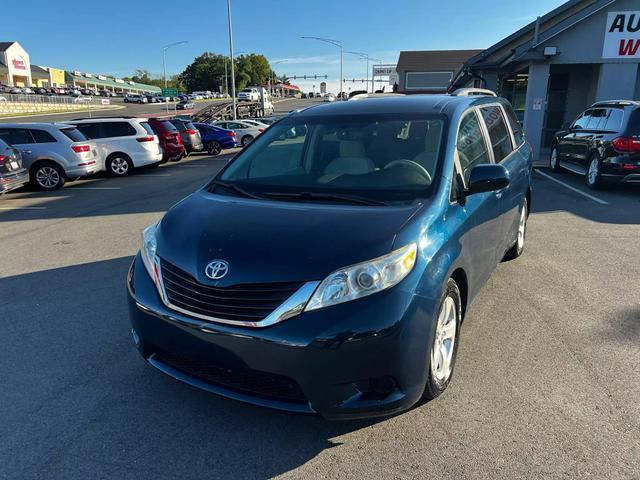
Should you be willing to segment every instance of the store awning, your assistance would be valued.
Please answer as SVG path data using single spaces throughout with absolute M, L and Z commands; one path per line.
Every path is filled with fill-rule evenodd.
M 88 83 L 102 87 L 114 88 L 122 90 L 135 90 L 153 93 L 159 93 L 161 89 L 155 86 L 143 84 L 135 82 L 131 83 L 127 81 L 123 82 L 116 82 L 113 77 L 106 77 L 106 79 L 101 79 L 96 76 L 87 77 L 83 75 L 75 75 L 70 72 L 65 72 L 65 81 L 68 83 L 76 82 Z
M 31 65 L 31 76 L 32 78 L 41 79 L 49 79 L 50 77 L 49 72 L 46 70 L 40 67 L 35 65 Z

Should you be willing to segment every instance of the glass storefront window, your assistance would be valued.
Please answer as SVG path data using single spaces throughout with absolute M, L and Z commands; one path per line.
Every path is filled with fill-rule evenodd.
M 502 75 L 499 82 L 499 95 L 505 98 L 510 102 L 519 121 L 523 123 L 524 117 L 524 113 L 526 105 L 526 95 L 528 84 L 528 68 L 519 72 L 506 74 Z

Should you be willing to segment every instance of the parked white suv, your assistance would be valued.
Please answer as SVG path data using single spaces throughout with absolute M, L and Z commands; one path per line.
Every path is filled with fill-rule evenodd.
M 158 139 L 145 118 L 123 118 L 100 118 L 71 120 L 69 123 L 74 125 L 89 138 L 96 142 L 98 150 L 104 160 L 105 168 L 110 175 L 117 176 L 125 176 L 131 173 L 134 168 L 159 164 L 162 159 L 162 150 Z

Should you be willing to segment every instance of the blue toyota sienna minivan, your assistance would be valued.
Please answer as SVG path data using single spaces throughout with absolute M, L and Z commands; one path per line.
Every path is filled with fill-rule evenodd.
M 148 227 L 142 234 L 142 246 L 128 273 L 129 302 L 134 342 L 145 360 L 168 375 L 199 388 L 242 401 L 289 411 L 318 413 L 328 419 L 357 418 L 391 414 L 441 395 L 452 379 L 462 322 L 471 302 L 499 262 L 522 254 L 531 199 L 532 152 L 507 100 L 472 90 L 446 95 L 381 96 L 320 105 L 291 114 L 269 128 L 237 156 L 205 186 L 171 208 L 158 223 Z

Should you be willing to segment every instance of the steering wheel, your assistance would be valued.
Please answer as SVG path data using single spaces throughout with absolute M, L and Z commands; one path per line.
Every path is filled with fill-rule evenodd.
M 399 159 L 391 162 L 387 164 L 384 168 L 385 169 L 391 168 L 399 166 L 410 167 L 415 170 L 416 170 L 426 179 L 429 184 L 432 183 L 432 178 L 430 174 L 423 166 L 416 162 L 412 160 L 406 159 Z

